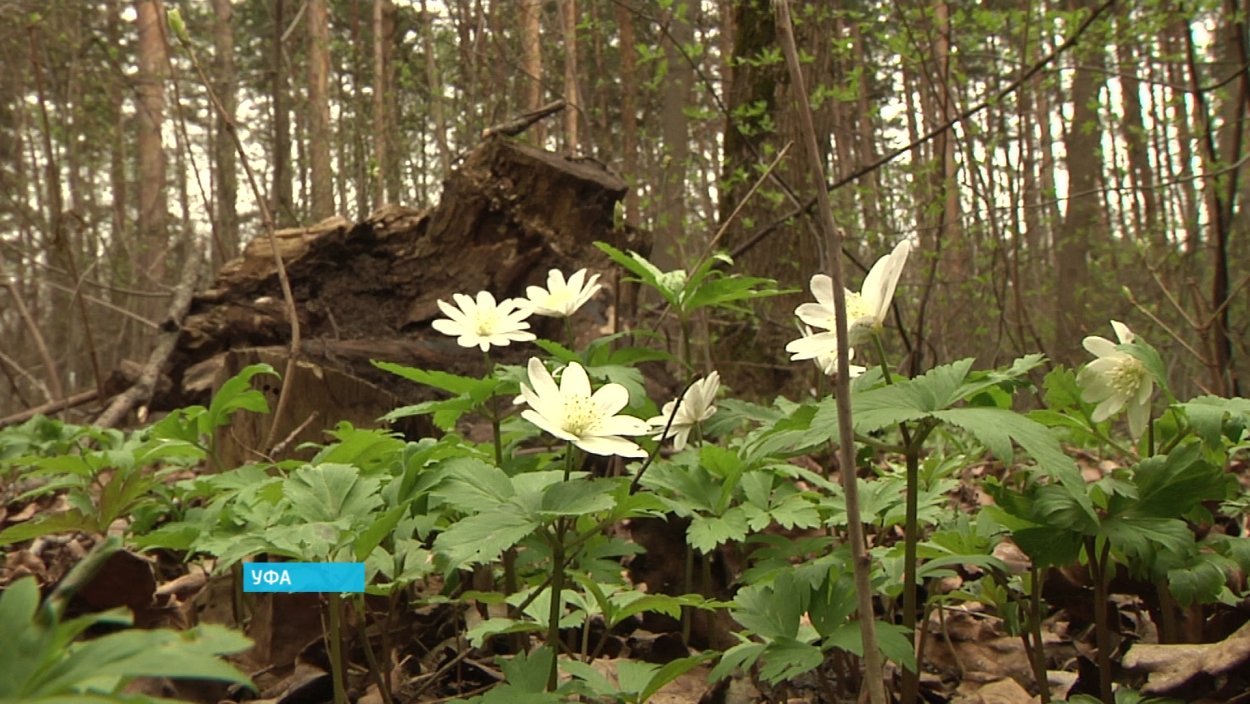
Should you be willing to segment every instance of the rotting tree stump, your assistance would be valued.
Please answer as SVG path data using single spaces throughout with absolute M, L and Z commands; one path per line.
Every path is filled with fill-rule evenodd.
M 441 315 L 436 301 L 489 289 L 499 299 L 524 295 L 526 285 L 544 284 L 549 268 L 611 272 L 609 260 L 591 244 L 598 239 L 647 254 L 651 243 L 642 233 L 614 228 L 614 210 L 628 186 L 595 162 L 570 160 L 499 136 L 483 141 L 446 180 L 440 204 L 424 211 L 388 205 L 355 226 L 339 216 L 307 228 L 278 231 L 277 238 L 294 294 L 303 338 L 292 399 L 300 399 L 285 416 L 278 434 L 287 449 L 307 440 L 324 442 L 324 430 L 345 419 L 364 426 L 396 406 L 433 398 L 433 392 L 372 367 L 372 359 L 475 375 L 484 372 L 482 355 L 433 330 L 429 324 Z M 224 266 L 211 287 L 195 296 L 165 373 L 172 383 L 149 404 L 156 411 L 207 401 L 215 387 L 250 362 L 265 361 L 282 371 L 291 338 L 269 239 L 258 235 L 240 257 Z M 579 318 L 596 335 L 614 326 L 614 276 L 601 277 L 606 289 Z M 262 416 L 233 429 L 239 447 L 222 460 L 253 460 L 272 449 L 256 447 L 270 419 Z M 523 344 L 492 352 L 498 361 L 518 362 L 534 351 Z M 539 336 L 562 336 L 558 321 L 534 317 L 530 320 Z M 273 407 L 278 389 L 277 381 L 264 383 Z

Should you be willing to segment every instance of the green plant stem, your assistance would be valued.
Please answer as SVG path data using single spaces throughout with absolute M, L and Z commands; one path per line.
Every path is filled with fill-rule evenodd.
M 902 628 L 912 635 L 913 647 L 916 647 L 918 557 L 919 528 L 918 523 L 919 458 L 925 433 L 921 433 L 914 441 L 906 423 L 899 423 L 900 434 L 903 440 L 906 469 L 905 479 L 906 485 L 904 539 L 904 570 L 902 600 Z M 908 703 L 915 702 L 918 696 L 919 684 L 918 673 L 902 668 L 901 700 Z M 880 335 L 874 331 L 871 335 L 885 383 L 890 385 L 894 384 L 883 342 Z
M 345 684 L 341 644 L 341 613 L 342 599 L 340 593 L 330 593 L 329 598 L 329 656 L 333 685 L 333 698 L 334 704 L 348 704 Z
M 1028 653 L 1040 699 L 1040 704 L 1047 704 L 1050 700 L 1050 691 L 1045 660 L 1045 651 L 1042 638 L 1042 590 L 1041 571 L 1035 563 L 1030 566 L 1031 589 L 1029 591 L 1029 612 L 1028 627 L 1032 637 L 1032 646 Z
M 687 543 L 685 547 L 683 576 L 685 593 L 693 593 L 694 587 L 694 549 Z M 692 630 L 692 608 L 688 606 L 683 606 L 681 612 L 681 638 L 684 645 L 689 646 Z
M 1099 673 L 1099 682 L 1100 696 L 1104 704 L 1114 704 L 1111 657 L 1111 635 L 1108 620 L 1108 587 L 1107 562 L 1109 557 L 1110 543 L 1105 541 L 1101 550 L 1097 550 L 1097 539 L 1088 536 L 1085 540 L 1085 547 L 1094 584 L 1094 609 L 1097 652 L 1096 660 Z
M 563 541 L 566 524 L 566 518 L 559 518 L 556 522 L 555 529 L 550 537 L 552 560 L 552 577 L 551 581 L 547 641 L 553 652 L 552 664 L 548 674 L 547 691 L 555 692 L 558 682 L 558 660 L 560 649 L 559 623 L 562 609 L 561 604 L 564 577 L 565 559 Z
M 567 341 L 570 350 L 576 350 L 576 340 L 573 327 L 571 320 L 571 316 L 564 316 L 564 324 Z
M 902 628 L 910 634 L 915 648 L 917 619 L 918 525 L 918 504 L 919 464 L 918 449 L 909 445 L 906 457 L 906 486 L 904 540 L 904 576 Z M 916 702 L 919 686 L 918 673 L 902 667 L 902 702 Z
M 358 617 L 361 637 L 365 656 L 375 683 L 385 704 L 394 704 L 394 700 L 390 690 L 390 677 L 388 672 L 384 672 L 380 666 L 369 637 L 367 625 L 368 621 L 366 611 L 364 593 L 358 593 L 353 600 L 354 607 Z
M 547 641 L 553 652 L 552 663 L 548 676 L 547 691 L 555 692 L 558 682 L 558 661 L 560 650 L 559 625 L 562 609 L 562 592 L 565 575 L 565 535 L 569 527 L 569 519 L 562 517 L 556 520 L 554 528 L 549 537 L 552 561 L 552 566 Z M 565 460 L 564 481 L 569 481 L 573 468 L 576 454 L 574 444 L 568 443 L 566 451 Z

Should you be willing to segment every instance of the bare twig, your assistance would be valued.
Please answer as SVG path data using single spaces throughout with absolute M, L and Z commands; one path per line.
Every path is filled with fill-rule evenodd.
M 187 52 L 215 109 L 219 114 L 233 142 L 262 216 L 264 227 L 272 249 L 276 270 L 283 296 L 286 316 L 291 330 L 291 340 L 281 388 L 265 444 L 267 448 L 275 443 L 280 424 L 289 401 L 291 383 L 300 349 L 300 326 L 293 294 L 278 244 L 274 217 L 258 184 L 255 174 L 250 165 L 247 154 L 238 136 L 236 121 L 224 108 L 186 35 L 184 28 L 178 27 L 174 33 Z
M 872 704 L 886 704 L 881 655 L 877 641 L 870 575 L 870 560 L 866 550 L 864 526 L 860 516 L 850 398 L 845 279 L 842 262 L 843 237 L 834 220 L 810 106 L 810 98 L 806 90 L 795 44 L 787 0 L 775 0 L 777 32 L 789 70 L 794 89 L 795 109 L 799 117 L 804 144 L 816 189 L 819 225 L 828 243 L 825 254 L 827 268 L 832 278 L 837 342 L 837 374 L 835 386 L 839 439 L 838 458 L 845 497 L 849 541 L 851 549 L 867 691 Z

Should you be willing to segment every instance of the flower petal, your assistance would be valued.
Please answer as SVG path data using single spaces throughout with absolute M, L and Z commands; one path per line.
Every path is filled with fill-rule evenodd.
M 615 455 L 625 457 L 644 458 L 648 453 L 635 443 L 616 436 L 592 436 L 572 441 L 576 446 L 591 454 L 609 456 Z
M 566 431 L 551 419 L 538 413 L 531 409 L 527 409 L 521 412 L 522 417 L 541 429 L 562 440 L 573 442 L 579 441 L 578 437 Z
M 1117 338 L 1121 344 L 1129 344 L 1133 342 L 1135 338 L 1134 333 L 1123 323 L 1112 319 L 1110 322 L 1116 334 Z
M 586 397 L 591 397 L 591 387 L 588 375 L 583 367 L 578 362 L 570 362 L 563 371 L 560 382 L 560 394 L 565 397 L 576 395 Z
M 1105 338 L 1098 336 L 1088 336 L 1083 339 L 1082 344 L 1085 349 L 1092 354 L 1100 358 L 1110 357 L 1118 353 L 1115 344 Z
M 614 416 L 628 405 L 629 399 L 628 391 L 624 386 L 614 383 L 609 383 L 597 390 L 591 397 L 592 403 L 606 416 Z

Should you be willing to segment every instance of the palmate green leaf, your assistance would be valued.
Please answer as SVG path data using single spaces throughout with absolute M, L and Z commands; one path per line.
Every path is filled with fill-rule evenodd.
M 818 646 L 796 640 L 792 638 L 780 638 L 767 643 L 760 658 L 760 677 L 771 684 L 794 678 L 818 667 L 824 660 L 824 653 Z
M 1111 512 L 1140 517 L 1180 518 L 1204 501 L 1226 499 L 1236 491 L 1236 479 L 1217 466 L 1203 459 L 1200 444 L 1192 441 L 1179 446 L 1166 456 L 1155 456 L 1143 460 L 1132 468 L 1132 477 L 1137 489 L 1137 500 L 1118 498 L 1111 506 Z
M 1113 546 L 1128 557 L 1131 563 L 1148 564 L 1154 559 L 1156 550 L 1164 550 L 1175 553 L 1182 553 L 1195 547 L 1194 535 L 1185 522 L 1177 519 L 1145 517 L 1119 516 L 1105 519 L 1100 527 L 1100 533 L 1112 542 Z
M 960 399 L 958 393 L 971 368 L 973 359 L 966 359 L 936 367 L 924 374 L 915 378 L 857 393 L 852 396 L 852 410 L 855 429 L 860 432 L 872 432 L 906 421 L 916 420 L 932 413 L 946 408 Z
M 450 459 L 441 464 L 445 479 L 433 492 L 455 509 L 465 513 L 476 513 L 488 510 L 514 497 L 517 493 L 512 481 L 502 470 L 493 464 L 474 457 L 461 456 Z
M 691 547 L 708 554 L 717 546 L 728 541 L 741 541 L 746 537 L 749 528 L 747 515 L 741 507 L 735 506 L 726 511 L 723 515 L 717 516 L 696 515 L 692 520 L 687 532 Z
M 509 618 L 498 617 L 488 619 L 477 624 L 465 631 L 464 635 L 473 647 L 480 648 L 490 638 L 497 635 L 506 634 L 543 632 L 544 626 L 532 621 L 521 621 Z
M 740 590 L 734 600 L 737 607 L 730 612 L 736 621 L 751 632 L 767 640 L 798 637 L 801 616 L 807 611 L 813 592 L 807 584 L 800 583 L 792 572 L 782 572 L 769 584 L 751 585 Z
M 1187 607 L 1196 603 L 1210 603 L 1221 601 L 1220 597 L 1224 595 L 1232 596 L 1227 588 L 1228 580 L 1238 569 L 1234 562 L 1222 556 L 1203 552 L 1194 555 L 1192 560 L 1186 566 L 1168 570 L 1167 575 L 1168 590 L 1182 607 Z M 1235 607 L 1237 599 L 1230 597 L 1228 605 Z
M 726 677 L 738 670 L 748 670 L 764 654 L 765 644 L 745 640 L 730 648 L 723 653 L 719 661 L 709 675 L 709 680 L 717 681 Z
M 353 552 L 357 561 L 364 561 L 382 542 L 386 537 L 392 533 L 401 518 L 405 515 L 409 508 L 409 502 L 394 507 L 372 520 L 369 524 L 356 538 L 353 544 Z
M 361 477 L 358 469 L 352 466 L 337 464 L 320 464 L 303 466 L 283 483 L 283 492 L 290 501 L 294 513 L 307 521 L 335 521 L 341 518 L 362 519 L 375 509 L 382 505 L 383 501 L 378 493 L 382 483 L 378 478 Z
M 537 529 L 540 524 L 519 506 L 511 501 L 487 512 L 469 516 L 454 523 L 435 539 L 435 550 L 448 558 L 450 569 L 458 569 L 466 565 L 488 563 L 497 559 L 504 550 L 514 545 Z

